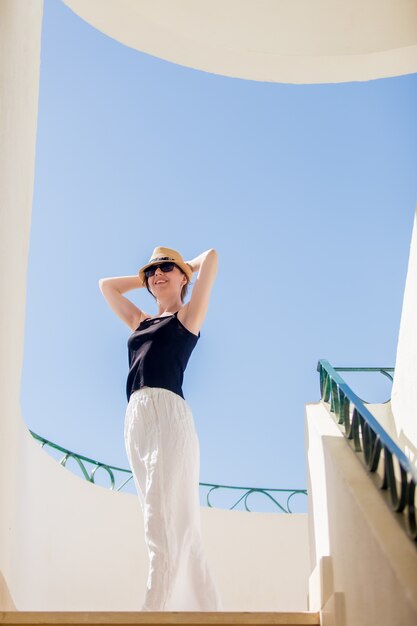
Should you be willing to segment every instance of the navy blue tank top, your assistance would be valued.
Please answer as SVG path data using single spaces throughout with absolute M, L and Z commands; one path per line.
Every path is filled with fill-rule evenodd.
M 189 358 L 200 336 L 200 332 L 196 335 L 187 329 L 177 317 L 178 311 L 172 315 L 150 319 L 145 319 L 131 335 L 128 340 L 128 348 L 129 370 L 126 387 L 127 401 L 132 393 L 144 386 L 155 387 L 160 387 L 170 390 L 184 398 L 182 389 L 183 377 Z

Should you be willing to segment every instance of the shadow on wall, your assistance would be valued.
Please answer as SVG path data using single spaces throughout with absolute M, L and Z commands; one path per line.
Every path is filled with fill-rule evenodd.
M 389 402 L 382 404 L 369 404 L 365 403 L 366 407 L 378 421 L 388 434 L 405 454 L 413 466 L 417 469 L 417 447 L 405 434 L 403 428 L 398 429 L 393 413 L 391 400 Z
M 14 603 L 6 581 L 4 577 L 2 572 L 0 572 L 0 611 L 17 611 L 16 607 Z

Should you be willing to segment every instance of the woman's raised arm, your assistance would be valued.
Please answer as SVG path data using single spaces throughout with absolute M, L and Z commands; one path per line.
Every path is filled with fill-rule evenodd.
M 187 327 L 196 334 L 198 334 L 206 315 L 210 298 L 211 291 L 218 269 L 218 255 L 216 249 L 209 249 L 187 263 L 194 272 L 199 271 L 192 291 L 190 301 L 186 304 L 187 310 L 186 317 Z
M 126 276 L 103 278 L 99 280 L 99 287 L 110 308 L 128 325 L 131 330 L 135 330 L 139 325 L 142 320 L 149 316 L 132 302 L 121 294 L 131 290 L 144 287 L 138 275 L 132 276 Z

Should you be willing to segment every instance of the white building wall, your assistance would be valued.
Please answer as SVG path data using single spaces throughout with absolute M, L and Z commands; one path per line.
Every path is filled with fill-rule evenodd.
M 417 211 L 416 211 L 411 242 L 407 276 L 404 297 L 396 358 L 394 380 L 391 401 L 398 441 L 413 465 L 417 468 Z
M 398 514 L 392 512 L 357 455 L 350 447 L 325 405 L 320 402 L 306 404 L 306 441 L 308 450 L 310 531 L 313 568 L 309 589 L 309 609 L 314 611 L 323 610 L 323 624 L 350 626 L 411 626 L 417 623 L 417 552 L 414 543 L 407 535 L 398 520 Z
M 417 3 L 412 0 L 230 0 L 136 0 L 63 0 L 73 11 L 100 31 L 131 47 L 178 64 L 221 75 L 261 81 L 293 83 L 311 83 L 365 80 L 408 73 L 417 71 Z
M 22 464 L 16 489 L 16 500 L 13 523 L 13 575 L 10 590 L 17 610 L 117 611 L 140 610 L 144 597 L 148 567 L 142 513 L 137 495 L 116 492 L 94 485 L 71 473 L 43 450 L 23 426 Z M 258 513 L 201 507 L 203 538 L 208 560 L 221 593 L 225 610 L 246 611 L 298 611 L 307 609 L 308 576 L 310 571 L 307 514 Z
M 13 587 L 18 578 L 14 549 L 19 540 L 17 512 L 19 505 L 22 465 L 26 462 L 23 456 L 22 425 L 19 403 L 19 393 L 23 354 L 26 285 L 26 276 L 31 217 L 37 120 L 41 24 L 43 5 L 42 0 L 1 0 L 0 5 L 0 417 L 0 602 L 2 607 L 13 607 L 6 586 Z

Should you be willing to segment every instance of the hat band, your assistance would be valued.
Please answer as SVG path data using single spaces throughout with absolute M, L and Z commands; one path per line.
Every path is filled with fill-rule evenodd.
M 157 261 L 170 260 L 175 261 L 175 259 L 171 257 L 165 256 L 167 257 L 157 257 L 151 260 L 150 263 L 156 262 Z

